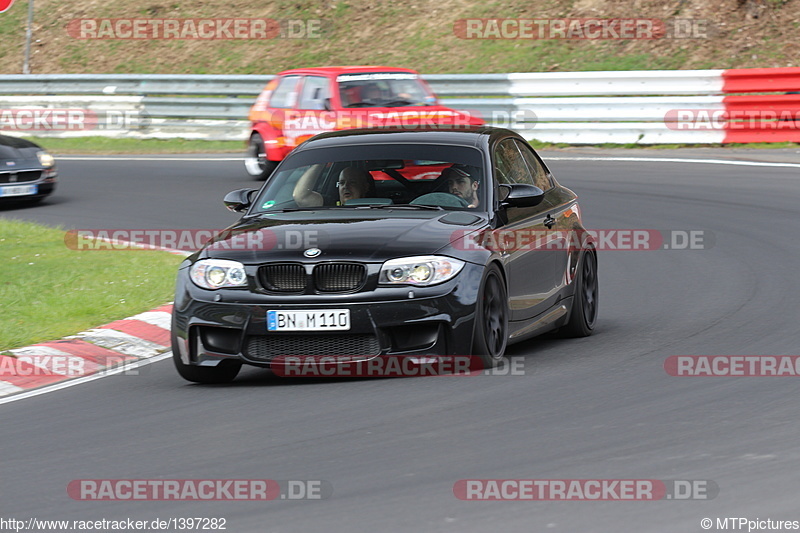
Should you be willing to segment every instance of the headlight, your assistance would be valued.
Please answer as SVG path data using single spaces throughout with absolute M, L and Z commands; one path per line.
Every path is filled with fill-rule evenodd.
M 247 284 L 246 274 L 244 269 L 244 265 L 236 261 L 216 259 L 206 259 L 194 263 L 190 270 L 190 277 L 195 284 L 200 287 L 206 289 L 215 289 L 233 287 L 245 287 Z
M 378 282 L 383 285 L 392 285 L 407 284 L 421 286 L 428 286 L 444 282 L 456 276 L 464 266 L 464 262 L 456 259 L 440 256 L 418 256 L 389 260 L 382 266 Z
M 39 161 L 42 166 L 47 168 L 51 167 L 55 165 L 55 160 L 53 156 L 48 153 L 43 151 L 40 151 L 36 154 Z

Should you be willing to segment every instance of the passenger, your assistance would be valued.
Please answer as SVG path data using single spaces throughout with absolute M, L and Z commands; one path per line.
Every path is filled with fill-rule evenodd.
M 339 196 L 339 201 L 336 205 L 343 205 L 349 200 L 375 196 L 375 186 L 373 177 L 368 171 L 352 167 L 347 167 L 341 171 L 337 185 Z M 315 207 L 324 205 L 324 199 L 322 195 L 312 189 L 324 165 L 313 165 L 304 173 L 298 181 L 293 192 L 293 198 L 299 207 Z

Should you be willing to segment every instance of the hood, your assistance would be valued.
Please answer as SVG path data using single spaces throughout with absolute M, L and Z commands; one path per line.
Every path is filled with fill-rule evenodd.
M 447 212 L 413 211 L 399 215 L 376 210 L 343 219 L 342 213 L 330 211 L 279 213 L 254 219 L 243 219 L 210 241 L 200 253 L 199 258 L 216 258 L 236 260 L 246 264 L 255 264 L 273 261 L 309 261 L 302 253 L 309 248 L 317 248 L 322 252 L 312 261 L 348 261 L 381 262 L 398 257 L 433 254 L 463 236 L 465 232 L 477 231 L 488 223 L 485 214 L 456 211 Z
M 13 169 L 42 168 L 35 153 L 43 150 L 39 146 L 29 141 L 10 136 L 0 135 L 0 171 Z

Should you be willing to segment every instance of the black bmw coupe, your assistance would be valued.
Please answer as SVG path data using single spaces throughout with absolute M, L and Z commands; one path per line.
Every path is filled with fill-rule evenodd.
M 243 364 L 274 368 L 287 356 L 329 356 L 368 361 L 378 357 L 477 356 L 488 367 L 503 361 L 506 346 L 555 329 L 568 336 L 588 336 L 595 327 L 598 305 L 597 257 L 594 242 L 583 226 L 575 193 L 559 184 L 534 150 L 517 134 L 507 129 L 481 127 L 457 130 L 351 130 L 321 134 L 298 146 L 279 166 L 260 190 L 244 189 L 231 192 L 223 199 L 228 208 L 244 215 L 179 266 L 173 314 L 172 339 L 174 362 L 181 377 L 193 382 L 225 382 L 234 379 Z

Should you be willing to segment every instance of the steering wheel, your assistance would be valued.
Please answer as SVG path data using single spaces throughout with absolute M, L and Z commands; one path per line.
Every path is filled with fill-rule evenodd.
M 464 199 L 458 196 L 449 193 L 441 192 L 434 192 L 425 194 L 411 201 L 410 204 L 415 205 L 428 205 L 444 207 L 457 207 L 464 208 L 469 206 L 468 202 Z

